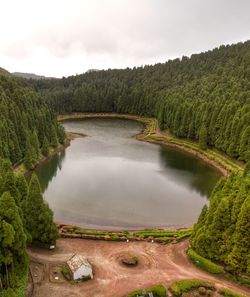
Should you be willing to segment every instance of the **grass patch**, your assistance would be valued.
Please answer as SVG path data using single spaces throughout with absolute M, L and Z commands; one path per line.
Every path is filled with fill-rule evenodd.
M 222 296 L 229 297 L 247 297 L 247 295 L 244 295 L 234 291 L 230 290 L 226 288 L 221 288 L 219 291 L 219 292 Z
M 64 277 L 67 281 L 70 281 L 71 279 L 71 275 L 69 269 L 65 266 L 64 265 L 61 269 L 61 272 Z
M 144 290 L 137 290 L 132 292 L 127 295 L 127 297 L 147 296 L 148 296 L 148 293 L 153 293 L 155 297 L 167 297 L 168 295 L 167 289 L 162 285 L 156 285 L 154 286 L 153 286 Z
M 201 287 L 205 287 L 203 288 L 214 290 L 215 288 L 213 283 L 200 280 L 192 279 L 190 280 L 183 280 L 177 281 L 170 286 L 170 289 L 174 296 L 178 297 L 182 296 L 182 294 L 190 291 L 194 289 L 198 289 Z
M 212 274 L 217 274 L 221 275 L 224 274 L 224 268 L 199 255 L 192 249 L 190 248 L 187 253 L 189 257 L 193 263 L 194 264 L 203 270 Z
M 243 167 L 237 164 L 236 162 L 225 155 L 216 151 L 213 149 L 208 149 L 205 151 L 200 149 L 198 144 L 194 142 L 185 139 L 181 139 L 174 137 L 163 136 L 159 136 L 155 134 L 151 134 L 146 136 L 147 141 L 148 140 L 165 143 L 168 144 L 174 144 L 181 147 L 194 151 L 213 161 L 229 172 L 243 171 Z
M 152 229 L 148 229 L 140 231 L 127 231 L 129 230 L 113 231 L 93 230 L 83 229 L 79 227 L 67 225 L 59 225 L 59 229 L 61 236 L 69 238 L 70 236 L 74 237 L 74 235 L 81 235 L 86 238 L 93 239 L 106 240 L 117 241 L 136 240 L 140 239 L 145 241 L 149 241 L 152 239 L 157 242 L 165 243 L 176 242 L 188 237 L 191 235 L 192 229 L 189 228 L 185 229 L 174 230 Z

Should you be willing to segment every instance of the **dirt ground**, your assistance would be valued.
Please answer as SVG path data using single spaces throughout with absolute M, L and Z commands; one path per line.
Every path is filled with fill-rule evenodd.
M 57 297 L 121 297 L 138 288 L 144 288 L 159 283 L 167 286 L 172 282 L 179 279 L 196 278 L 213 281 L 219 286 L 227 287 L 238 291 L 250 296 L 250 290 L 242 288 L 225 280 L 219 279 L 204 272 L 195 267 L 188 259 L 185 252 L 188 246 L 188 241 L 184 241 L 180 243 L 164 245 L 146 242 L 110 242 L 89 240 L 73 239 L 59 239 L 57 245 L 56 251 L 49 251 L 36 248 L 29 249 L 29 253 L 31 261 L 30 266 L 34 281 L 33 297 L 46 297 L 50 296 Z M 55 269 L 65 263 L 74 253 L 79 253 L 87 257 L 94 269 L 94 279 L 89 281 L 73 284 L 67 282 L 58 275 L 58 280 L 55 280 Z M 135 267 L 131 267 L 123 266 L 120 261 L 121 257 L 125 253 L 130 253 L 137 256 L 139 260 L 139 264 Z

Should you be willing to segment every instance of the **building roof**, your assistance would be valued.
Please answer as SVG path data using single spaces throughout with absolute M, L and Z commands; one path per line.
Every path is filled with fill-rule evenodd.
M 72 256 L 67 262 L 67 263 L 69 267 L 72 272 L 76 272 L 79 268 L 83 266 L 87 266 L 91 268 L 92 268 L 91 265 L 85 257 L 81 255 L 76 254 Z

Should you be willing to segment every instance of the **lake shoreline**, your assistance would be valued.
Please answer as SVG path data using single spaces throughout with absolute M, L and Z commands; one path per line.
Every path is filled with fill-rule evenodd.
M 194 156 L 203 161 L 210 166 L 214 168 L 224 176 L 228 176 L 231 171 L 226 168 L 216 161 L 211 159 L 202 152 L 193 149 L 185 145 L 174 143 L 169 141 L 169 137 L 162 134 L 158 127 L 158 122 L 156 119 L 150 118 L 134 115 L 127 114 L 105 113 L 78 113 L 76 114 L 72 114 L 62 115 L 58 116 L 58 121 L 62 122 L 71 120 L 91 118 L 116 118 L 127 119 L 137 121 L 143 123 L 145 127 L 140 133 L 134 136 L 137 140 L 150 143 L 158 144 L 174 148 L 179 150 L 184 151 Z M 52 158 L 56 155 L 65 150 L 71 143 L 74 139 L 88 136 L 81 133 L 71 132 L 66 132 L 66 140 L 64 145 L 62 145 L 50 153 L 48 157 L 44 157 L 35 164 L 34 168 L 21 173 L 26 176 L 31 173 L 35 169 L 41 166 Z M 182 225 L 181 226 L 177 226 L 162 228 L 157 227 L 147 228 L 126 228 L 131 231 L 150 230 L 173 230 L 186 229 L 190 228 L 190 224 L 186 226 Z M 125 229 L 124 227 L 119 228 L 114 227 L 114 229 L 110 228 L 105 229 L 86 226 L 86 229 L 82 228 L 84 227 L 74 226 L 80 229 L 87 230 L 97 230 L 107 232 L 118 232 Z M 60 220 L 57 225 L 68 225 Z M 152 139 L 152 137 L 157 137 L 160 139 Z
M 159 128 L 157 119 L 134 115 L 129 114 L 109 113 L 71 113 L 73 114 L 58 115 L 58 121 L 61 122 L 77 119 L 96 118 L 117 118 L 134 120 L 143 123 L 145 127 L 144 131 L 134 136 L 137 140 L 166 146 L 175 148 L 181 150 L 190 154 L 196 157 L 204 162 L 210 166 L 214 168 L 224 176 L 229 176 L 231 172 L 243 170 L 243 168 L 233 160 L 228 157 L 209 149 L 205 151 L 201 150 L 196 143 L 187 140 L 181 139 L 171 136 L 167 136 L 162 133 Z

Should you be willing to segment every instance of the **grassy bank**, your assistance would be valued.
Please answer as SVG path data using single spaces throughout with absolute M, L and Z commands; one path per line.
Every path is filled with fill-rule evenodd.
M 58 117 L 58 121 L 63 121 L 75 119 L 94 118 L 114 118 L 129 119 L 141 122 L 145 125 L 144 131 L 136 136 L 137 139 L 143 141 L 170 146 L 175 148 L 180 149 L 192 154 L 198 158 L 209 164 L 219 170 L 223 175 L 227 176 L 232 172 L 239 171 L 243 171 L 243 165 L 222 153 L 218 152 L 219 151 L 213 149 L 201 150 L 199 147 L 198 143 L 189 140 L 177 138 L 173 136 L 168 133 L 160 133 L 158 126 L 158 122 L 155 118 L 151 118 L 135 115 L 128 114 L 108 113 L 71 113 L 73 114 L 59 115 Z
M 193 249 L 190 248 L 187 253 L 189 257 L 193 263 L 195 265 L 201 269 L 209 273 L 213 274 L 222 275 L 220 276 L 224 275 L 224 271 L 223 267 L 214 263 L 209 260 L 204 258 L 196 253 Z
M 156 285 L 149 288 L 141 290 L 142 289 L 136 290 L 128 294 L 127 297 L 133 297 L 144 296 L 148 296 L 149 293 L 151 293 L 156 297 L 167 297 L 168 295 L 167 289 L 162 285 Z
M 185 293 L 189 292 L 193 290 L 202 291 L 205 293 L 201 295 L 207 295 L 205 290 L 209 290 L 214 291 L 215 289 L 215 287 L 213 283 L 201 280 L 194 279 L 188 280 L 190 279 L 186 280 L 181 280 L 177 281 L 170 286 L 170 291 L 172 292 L 173 296 L 178 297 L 182 296 Z
M 192 249 L 190 248 L 187 253 L 187 254 L 194 265 L 195 265 L 202 270 L 207 272 L 211 274 L 214 274 L 223 278 L 231 281 L 240 285 L 250 288 L 250 278 L 246 276 L 242 276 L 238 275 L 238 276 L 231 274 L 225 270 L 223 266 L 217 264 L 203 257 L 198 254 Z
M 175 297 L 190 296 L 206 296 L 211 297 L 215 296 L 234 297 L 248 297 L 232 290 L 225 288 L 217 288 L 214 283 L 198 279 L 186 279 L 182 280 L 179 280 L 173 283 L 167 288 L 162 285 L 156 285 L 149 288 L 143 289 L 139 289 L 132 292 L 125 296 L 127 297 L 148 296 L 148 293 L 153 293 L 153 296 L 166 297 L 170 295 Z M 170 291 L 171 295 L 168 293 Z
M 61 237 L 68 238 L 92 239 L 95 240 L 118 241 L 144 241 L 162 243 L 175 243 L 189 237 L 191 234 L 192 229 L 185 228 L 187 229 L 172 230 L 154 229 L 138 231 L 130 231 L 126 230 L 116 231 L 103 231 L 84 229 L 79 227 L 63 224 L 58 225 L 58 226 Z

